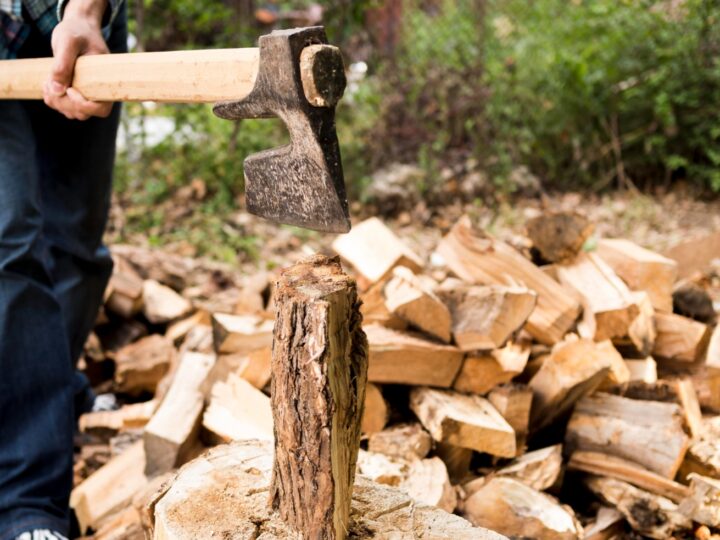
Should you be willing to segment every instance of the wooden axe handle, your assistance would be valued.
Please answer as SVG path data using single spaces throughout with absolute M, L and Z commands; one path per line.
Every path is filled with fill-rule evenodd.
M 77 58 L 72 86 L 88 99 L 95 101 L 147 101 L 185 103 L 199 103 L 242 99 L 252 90 L 258 72 L 259 48 L 230 49 L 96 55 Z M 49 76 L 53 58 L 0 61 L 0 99 L 42 99 L 42 87 Z

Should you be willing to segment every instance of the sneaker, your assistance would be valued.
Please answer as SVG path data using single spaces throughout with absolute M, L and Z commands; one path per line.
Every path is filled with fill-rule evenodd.
M 55 531 L 51 531 L 50 529 L 36 529 L 34 530 L 25 532 L 17 536 L 15 540 L 69 540 L 65 536 Z

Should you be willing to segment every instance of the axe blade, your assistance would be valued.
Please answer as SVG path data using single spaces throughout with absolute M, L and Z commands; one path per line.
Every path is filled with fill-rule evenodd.
M 260 57 L 259 70 L 253 91 L 243 100 L 217 103 L 214 107 L 214 113 L 221 118 L 232 119 L 280 117 L 287 126 L 291 141 L 289 145 L 257 153 L 247 157 L 244 162 L 247 207 L 249 212 L 273 221 L 325 232 L 344 233 L 350 230 L 348 206 L 334 116 L 334 107 L 313 107 L 305 96 L 300 67 L 300 55 L 305 46 L 327 43 L 322 26 L 302 29 L 276 31 L 259 39 Z M 345 83 L 343 66 L 328 65 L 328 71 L 332 76 L 323 77 L 324 83 L 335 85 L 334 92 L 342 94 Z

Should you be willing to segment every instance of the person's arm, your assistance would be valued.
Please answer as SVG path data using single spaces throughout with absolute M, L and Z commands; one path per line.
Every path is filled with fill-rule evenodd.
M 85 120 L 92 116 L 105 117 L 109 115 L 112 109 L 112 102 L 95 102 L 87 100 L 76 90 L 71 87 L 75 62 L 80 55 L 105 54 L 109 52 L 102 34 L 102 23 L 105 12 L 109 7 L 108 0 L 69 0 L 65 5 L 62 19 L 53 31 L 51 39 L 54 61 L 52 72 L 44 87 L 44 102 L 71 119 Z

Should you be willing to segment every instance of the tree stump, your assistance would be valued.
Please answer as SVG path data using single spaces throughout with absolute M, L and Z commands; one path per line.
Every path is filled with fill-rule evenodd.
M 276 292 L 276 319 L 273 345 L 271 394 L 275 436 L 275 457 L 270 493 L 272 507 L 278 510 L 282 519 L 305 538 L 315 540 L 344 540 L 347 534 L 351 497 L 361 433 L 361 423 L 367 377 L 367 341 L 361 326 L 360 304 L 354 281 L 343 273 L 338 259 L 315 256 L 283 271 L 278 281 Z

